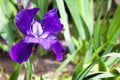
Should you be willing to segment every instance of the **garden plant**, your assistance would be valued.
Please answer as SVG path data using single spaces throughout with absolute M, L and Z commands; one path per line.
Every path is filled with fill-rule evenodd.
M 0 55 L 3 52 L 7 53 L 6 56 L 9 55 L 11 63 L 14 67 L 14 71 L 9 75 L 5 75 L 4 71 L 2 71 L 2 67 L 0 67 L 0 74 L 4 75 L 7 78 L 4 80 L 21 80 L 19 77 L 21 75 L 21 71 L 24 69 L 23 75 L 22 79 L 25 80 L 120 80 L 120 23 L 120 3 L 119 5 L 120 0 L 0 0 Z M 55 62 L 54 64 L 61 63 L 55 70 L 51 76 L 50 74 L 48 79 L 44 74 L 35 74 L 34 70 L 36 70 L 33 64 L 33 60 L 38 56 L 44 57 L 46 54 L 48 59 L 51 56 L 50 53 L 54 53 L 52 55 Z M 70 74 L 68 73 L 65 74 L 64 71 L 70 63 L 73 67 Z M 38 65 L 42 65 L 40 61 Z M 48 64 L 45 65 L 49 66 Z

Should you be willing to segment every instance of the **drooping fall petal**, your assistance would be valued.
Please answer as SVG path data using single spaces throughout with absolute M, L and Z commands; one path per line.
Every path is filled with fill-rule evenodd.
M 62 60 L 62 57 L 65 52 L 65 49 L 59 41 L 58 41 L 52 45 L 52 48 L 55 54 L 56 54 L 56 58 L 58 61 Z
M 23 38 L 22 40 L 13 46 L 10 51 L 10 56 L 15 62 L 20 63 L 27 61 L 30 56 L 30 55 L 32 52 L 32 48 L 34 44 L 31 43 L 27 43 L 26 40 L 25 42 Z

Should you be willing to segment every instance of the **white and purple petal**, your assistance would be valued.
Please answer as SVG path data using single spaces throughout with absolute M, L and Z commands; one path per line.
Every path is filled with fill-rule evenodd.
M 57 42 L 57 38 L 55 36 L 51 35 L 50 35 L 46 38 L 39 38 L 39 44 L 46 50 L 50 49 L 53 44 Z
M 43 32 L 40 22 L 39 22 L 37 18 L 34 22 L 34 23 L 32 27 L 32 32 L 35 37 L 39 37 Z
M 57 9 L 51 9 L 53 10 L 49 10 L 45 15 L 43 19 L 41 25 L 42 25 L 42 29 L 44 30 L 45 33 L 47 31 L 53 34 L 58 34 L 63 28 L 63 24 L 61 24 L 60 20 L 57 14 Z
M 56 54 L 56 58 L 58 61 L 62 60 L 63 56 L 64 52 L 65 54 L 65 49 L 62 44 L 58 41 L 52 45 L 52 48 L 55 54 Z
M 15 62 L 19 63 L 26 62 L 30 56 L 32 52 L 32 48 L 34 44 L 26 42 L 23 38 L 22 40 L 13 46 L 10 51 L 10 56 Z
M 29 35 L 31 32 L 31 23 L 34 17 L 39 10 L 39 8 L 34 8 L 32 9 L 31 9 L 27 10 L 29 9 L 24 9 L 19 12 L 16 16 L 15 18 L 17 27 L 24 35 Z

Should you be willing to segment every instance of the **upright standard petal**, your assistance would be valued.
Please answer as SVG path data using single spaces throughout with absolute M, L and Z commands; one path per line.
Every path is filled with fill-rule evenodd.
M 32 27 L 32 32 L 35 37 L 39 37 L 43 32 L 41 25 L 38 19 L 37 18 L 34 22 L 33 26 Z
M 65 49 L 59 41 L 58 41 L 52 45 L 52 48 L 55 54 L 56 54 L 56 58 L 58 61 L 62 60 L 62 57 L 65 52 Z
M 45 15 L 43 19 L 41 24 L 42 26 L 42 28 L 44 31 L 48 31 L 53 34 L 58 34 L 63 28 L 63 24 L 61 24 L 60 20 L 57 14 L 57 9 L 53 9 L 49 11 L 45 14 Z
M 19 12 L 16 16 L 15 18 L 16 22 L 16 24 L 19 30 L 25 35 L 29 35 L 31 32 L 31 23 L 33 19 L 33 18 L 39 10 L 39 8 L 32 8 L 34 9 L 31 9 L 27 10 L 29 9 L 24 9 Z
M 30 43 L 26 43 L 26 40 L 25 42 L 23 38 L 21 41 L 13 46 L 10 51 L 10 56 L 15 62 L 20 63 L 27 61 L 32 51 L 32 48 L 34 44 Z

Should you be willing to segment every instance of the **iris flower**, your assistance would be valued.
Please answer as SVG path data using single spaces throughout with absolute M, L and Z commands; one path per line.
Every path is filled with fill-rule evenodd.
M 57 10 L 56 8 L 48 11 L 44 16 L 42 21 L 41 22 L 37 19 L 34 18 L 36 14 L 39 10 L 39 8 L 35 8 L 31 9 L 24 9 L 19 12 L 18 13 L 15 18 L 16 22 L 16 25 L 19 31 L 24 35 L 25 35 L 25 37 L 21 39 L 22 40 L 13 46 L 12 47 L 10 51 L 10 56 L 15 62 L 20 63 L 27 61 L 30 56 L 32 52 L 32 47 L 33 49 L 34 44 L 36 44 L 36 43 L 41 45 L 45 50 L 47 50 L 51 48 L 52 48 L 56 56 L 56 58 L 58 61 L 62 60 L 62 56 L 65 52 L 65 49 L 59 41 L 56 36 L 63 28 L 63 25 L 61 23 L 59 18 L 57 14 Z

